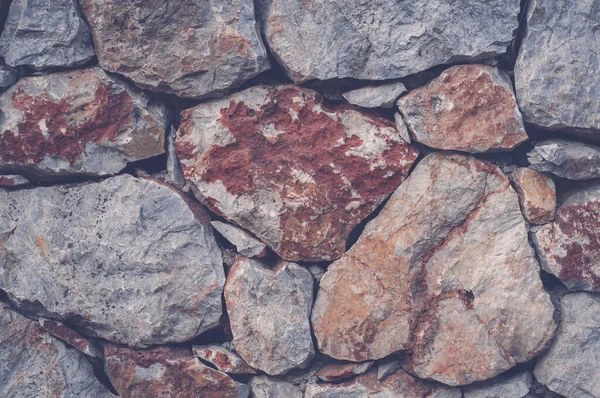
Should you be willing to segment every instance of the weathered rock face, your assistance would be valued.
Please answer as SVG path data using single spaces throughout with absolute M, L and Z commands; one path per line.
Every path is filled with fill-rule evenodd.
M 464 398 L 522 398 L 527 396 L 533 383 L 533 376 L 530 370 L 509 375 L 503 375 L 486 382 L 478 383 L 464 388 Z
M 153 181 L 122 175 L 101 182 L 70 187 L 60 186 L 0 193 L 0 288 L 6 291 L 10 300 L 17 305 L 44 317 L 75 323 L 87 334 L 123 344 L 138 346 L 186 341 L 217 325 L 222 311 L 221 296 L 225 279 L 220 252 L 204 213 L 198 205 L 188 204 L 183 196 L 168 187 Z
M 342 258 L 331 265 L 322 279 L 311 319 L 320 351 L 335 358 L 356 361 L 382 358 L 399 350 L 412 350 L 415 373 L 420 377 L 434 379 L 450 385 L 466 384 L 495 376 L 517 363 L 529 360 L 543 349 L 554 332 L 553 307 L 541 284 L 538 265 L 528 241 L 526 226 L 520 211 L 517 196 L 500 169 L 484 161 L 456 154 L 437 152 L 429 155 L 418 164 L 409 177 L 396 191 L 378 216 L 368 224 L 358 241 Z
M 567 4 L 550 0 L 531 0 L 529 7 L 526 31 L 515 68 L 515 83 L 519 105 L 525 121 L 551 129 L 555 129 L 598 137 L 600 133 L 600 77 L 596 72 L 600 63 L 596 53 L 589 48 L 600 48 L 600 37 L 597 33 L 598 13 L 598 4 L 594 1 L 573 0 Z
M 555 220 L 551 223 L 541 227 L 534 232 L 532 237 L 536 247 L 542 267 L 547 271 L 557 276 L 569 289 L 577 290 L 600 291 L 600 185 L 597 183 L 571 193 L 565 200 L 556 213 Z
M 221 346 L 215 345 L 209 346 L 194 346 L 193 349 L 194 354 L 199 358 L 214 365 L 220 371 L 230 374 L 256 374 L 257 372 L 235 353 Z
M 52 335 L 85 354 L 92 357 L 101 358 L 102 356 L 97 347 L 93 345 L 90 341 L 72 329 L 59 322 L 52 320 L 41 318 L 39 320 L 40 326 Z
M 525 130 L 508 75 L 496 68 L 484 65 L 462 65 L 447 69 L 439 77 L 423 87 L 412 91 L 398 100 L 398 107 L 407 123 L 413 139 L 430 147 L 449 150 L 456 150 L 474 153 L 509 150 L 528 138 Z
M 0 110 L 3 115 L 0 125 L 0 169 L 24 172 L 38 176 L 65 175 L 77 173 L 100 175 L 114 174 L 122 170 L 128 162 L 147 158 L 164 153 L 164 139 L 167 117 L 164 107 L 151 102 L 146 95 L 122 82 L 111 77 L 98 68 L 23 78 L 0 97 Z
M 440 64 L 488 57 L 504 53 L 518 24 L 519 2 L 515 0 L 506 1 L 496 0 L 477 2 L 464 0 L 444 3 L 427 1 L 400 2 L 385 0 L 367 1 L 363 0 L 341 1 L 261 0 L 261 11 L 266 38 L 271 50 L 294 81 L 301 82 L 312 79 L 352 78 L 378 80 L 398 78 L 422 71 Z
M 407 91 L 403 83 L 398 82 L 379 86 L 367 86 L 344 93 L 343 96 L 350 104 L 368 108 L 375 108 L 379 107 L 388 108 L 392 108 L 398 97 Z
M 56 67 L 71 67 L 81 65 L 90 60 L 95 54 L 89 28 L 80 15 L 79 8 L 76 0 L 54 0 L 50 3 L 43 1 L 13 0 L 5 26 L 0 39 L 0 53 L 9 66 L 26 66 L 39 70 Z
M 598 339 L 598 330 L 600 330 L 600 296 L 587 293 L 575 293 L 566 295 L 561 299 L 562 321 L 557 332 L 557 336 L 549 350 L 538 362 L 534 371 L 536 379 L 553 391 L 568 397 L 596 398 L 600 397 L 600 358 L 597 354 L 600 350 L 600 339 Z
M 575 180 L 580 180 L 600 178 L 600 147 L 590 145 L 578 142 L 559 139 L 552 139 L 536 143 L 534 149 L 528 153 L 528 160 L 532 169 L 542 172 L 548 172 L 560 177 Z
M 249 392 L 248 387 L 235 381 L 224 373 L 212 369 L 204 365 L 187 350 L 162 347 L 146 351 L 138 351 L 110 345 L 104 348 L 105 362 L 105 368 L 115 388 L 121 398 L 154 397 L 169 397 L 180 398 L 191 397 L 214 398 L 247 398 Z
M 194 184 L 197 197 L 214 211 L 253 233 L 285 259 L 292 261 L 327 261 L 340 257 L 345 250 L 346 240 L 352 229 L 376 208 L 405 178 L 418 153 L 399 136 L 393 124 L 382 118 L 360 112 L 348 106 L 327 107 L 316 92 L 294 86 L 258 86 L 220 100 L 205 103 L 184 112 L 176 143 L 177 152 L 186 178 Z
M 37 323 L 21 316 L 4 306 L 0 305 L 0 373 L 0 395 L 5 398 L 48 397 L 63 397 L 104 398 L 115 397 L 95 377 L 92 366 L 83 354 L 52 337 Z
M 555 185 L 552 179 L 543 174 L 529 168 L 519 168 L 512 174 L 515 185 L 515 189 L 518 195 L 521 208 L 523 215 L 527 221 L 533 224 L 544 224 L 550 222 L 554 217 L 557 202 Z
M 244 230 L 236 226 L 218 221 L 212 221 L 211 224 L 215 230 L 216 230 L 231 243 L 236 247 L 238 253 L 246 257 L 260 257 L 266 255 L 266 245 Z
M 294 368 L 303 367 L 309 363 L 315 353 L 313 345 L 309 319 L 312 305 L 313 283 L 312 275 L 305 269 L 293 263 L 281 262 L 272 270 L 255 260 L 239 256 L 231 269 L 225 287 L 225 299 L 236 349 L 239 355 L 252 367 L 273 375 L 283 374 Z
M 256 376 L 251 379 L 249 385 L 252 398 L 273 398 L 277 397 L 294 398 L 304 398 L 301 389 L 293 384 L 265 376 Z
M 193 0 L 169 0 L 124 2 L 116 0 L 81 0 L 81 6 L 91 27 L 94 43 L 100 64 L 103 69 L 125 75 L 142 88 L 187 97 L 200 98 L 217 95 L 230 88 L 240 84 L 270 67 L 265 49 L 259 34 L 252 0 L 228 0 L 216 2 L 200 2 Z

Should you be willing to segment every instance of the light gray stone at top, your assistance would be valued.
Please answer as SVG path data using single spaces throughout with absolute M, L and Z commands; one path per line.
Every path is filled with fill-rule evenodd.
M 367 86 L 344 93 L 341 95 L 351 104 L 367 108 L 376 108 L 380 107 L 385 108 L 392 108 L 395 102 L 402 94 L 407 92 L 406 87 L 400 82 L 393 83 L 379 86 Z

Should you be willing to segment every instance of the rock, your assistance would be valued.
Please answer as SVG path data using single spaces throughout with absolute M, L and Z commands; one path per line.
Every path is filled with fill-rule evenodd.
M 19 72 L 15 69 L 5 64 L 3 60 L 0 60 L 0 88 L 7 88 L 17 82 L 20 76 Z
M 529 370 L 521 372 L 499 376 L 491 380 L 463 387 L 464 398 L 523 398 L 528 394 L 533 383 L 533 375 Z
M 399 82 L 377 86 L 367 86 L 347 92 L 343 93 L 343 97 L 351 104 L 367 108 L 376 108 L 380 107 L 385 108 L 392 108 L 399 96 L 407 92 L 406 86 Z
M 42 1 L 13 0 L 5 26 L 0 39 L 0 53 L 8 65 L 13 67 L 20 66 L 27 66 L 36 70 L 40 70 L 59 67 L 73 67 L 81 65 L 92 59 L 95 55 L 89 28 L 85 21 L 81 17 L 78 5 L 76 0 L 54 0 L 50 3 Z
M 225 287 L 225 300 L 237 353 L 252 367 L 271 375 L 279 375 L 296 368 L 302 368 L 309 364 L 315 353 L 313 345 L 309 319 L 313 298 L 313 280 L 311 274 L 305 269 L 293 263 L 282 262 L 272 269 L 267 268 L 257 260 L 238 257 L 229 273 Z
M 346 249 L 346 240 L 353 228 L 372 212 L 406 177 L 419 152 L 401 139 L 392 123 L 374 114 L 361 112 L 350 106 L 327 106 L 316 92 L 295 86 L 257 86 L 225 98 L 201 104 L 184 112 L 176 143 L 177 152 L 186 178 L 192 183 L 197 197 L 215 212 L 252 233 L 288 261 L 327 261 L 340 257 Z
M 532 236 L 543 269 L 555 275 L 571 290 L 577 290 L 600 291 L 600 184 L 596 183 L 572 192 L 564 199 L 562 204 L 557 211 L 554 221 L 535 230 Z
M 255 376 L 250 380 L 249 385 L 252 398 L 273 398 L 277 397 L 288 398 L 304 398 L 301 389 L 290 383 L 266 376 Z
M 589 50 L 600 48 L 600 37 L 597 33 L 598 10 L 596 2 L 577 0 L 570 2 L 567 8 L 562 3 L 549 0 L 532 0 L 529 6 L 526 29 L 515 68 L 515 83 L 518 101 L 525 121 L 548 129 L 559 130 L 599 138 L 600 130 L 600 83 L 600 77 L 596 72 L 599 65 L 599 59 L 595 52 Z
M 360 361 L 383 358 L 400 350 L 412 350 L 414 369 L 418 377 L 437 380 L 449 385 L 460 385 L 490 378 L 521 362 L 527 362 L 543 350 L 554 332 L 553 306 L 541 283 L 538 264 L 528 243 L 527 228 L 520 212 L 518 199 L 507 178 L 498 167 L 472 157 L 435 151 L 420 161 L 409 177 L 396 191 L 377 217 L 368 223 L 357 243 L 339 260 L 330 265 L 322 279 L 312 315 L 312 324 L 320 352 L 340 360 Z
M 501 151 L 509 150 L 528 139 L 512 88 L 512 82 L 506 73 L 494 67 L 483 65 L 460 65 L 445 70 L 439 77 L 423 87 L 412 91 L 398 100 L 398 107 L 407 123 L 413 139 L 432 148 L 463 151 L 473 153 Z
M 552 179 L 537 171 L 523 167 L 516 170 L 512 175 L 522 212 L 525 219 L 530 223 L 539 225 L 550 222 L 554 217 L 557 202 L 555 185 Z
M 380 381 L 388 376 L 393 373 L 401 367 L 402 363 L 399 359 L 392 358 L 384 360 L 378 364 L 377 371 L 377 380 Z
M 170 131 L 167 137 L 167 173 L 169 182 L 177 187 L 181 189 L 185 189 L 186 184 L 180 164 L 176 154 L 175 146 L 176 130 L 172 125 Z
M 230 374 L 256 374 L 257 372 L 235 353 L 221 346 L 215 345 L 208 346 L 193 346 L 193 353 L 199 358 L 214 365 L 220 371 Z
M 26 172 L 37 177 L 78 174 L 97 175 L 106 175 L 118 173 L 131 161 L 141 160 L 164 153 L 164 137 L 167 120 L 164 107 L 154 103 L 143 93 L 108 75 L 98 68 L 80 70 L 22 79 L 0 97 L 0 110 L 3 115 L 0 125 L 0 169 L 15 172 Z
M 313 79 L 353 78 L 375 80 L 394 79 L 420 72 L 440 64 L 482 59 L 505 53 L 518 26 L 519 0 L 474 2 L 463 0 L 440 4 L 423 0 L 407 2 L 384 0 L 368 1 L 362 0 L 340 1 L 315 0 L 308 2 L 300 0 L 260 0 L 260 4 L 265 36 L 271 51 L 294 81 L 298 83 Z
M 136 347 L 187 341 L 201 333 L 218 325 L 222 310 L 221 297 L 225 280 L 220 251 L 208 223 L 208 217 L 201 207 L 169 187 L 151 180 L 137 179 L 128 175 L 121 175 L 100 182 L 74 186 L 54 186 L 8 192 L 0 190 L 0 286 L 14 304 L 36 315 L 69 323 L 84 334 Z
M 107 71 L 123 74 L 141 87 L 149 90 L 173 94 L 183 97 L 201 98 L 219 95 L 270 68 L 266 50 L 259 34 L 252 0 L 231 0 L 212 2 L 189 0 L 161 0 L 150 2 L 125 2 L 114 0 L 80 0 L 82 9 L 89 22 L 100 66 Z
M 39 323 L 41 327 L 54 336 L 83 353 L 91 357 L 102 358 L 102 355 L 98 349 L 87 339 L 72 329 L 59 322 L 47 319 L 40 318 Z
M 247 232 L 240 228 L 233 225 L 218 221 L 212 221 L 211 224 L 221 235 L 236 247 L 238 253 L 246 257 L 261 257 L 266 255 L 266 245 Z
M 373 361 L 366 361 L 368 362 L 357 363 L 347 362 L 329 363 L 322 367 L 316 374 L 318 379 L 327 382 L 334 382 L 346 379 L 364 373 L 373 365 Z
M 528 160 L 532 169 L 542 172 L 551 173 L 559 177 L 575 180 L 580 180 L 600 178 L 600 147 L 590 145 L 578 142 L 570 141 L 559 139 L 552 139 L 536 143 L 533 150 L 528 153 Z
M 52 337 L 36 322 L 25 318 L 14 312 L 7 307 L 0 305 L 0 369 L 0 395 L 4 398 L 62 397 L 103 398 L 114 397 L 95 377 L 92 365 L 83 354 Z
M 597 335 L 600 328 L 600 296 L 582 292 L 564 295 L 561 300 L 562 320 L 557 332 L 557 336 L 550 348 L 539 360 L 534 371 L 536 379 L 553 391 L 567 397 L 600 398 L 600 358 L 597 354 L 600 350 L 600 340 Z
M 212 369 L 204 365 L 187 350 L 167 347 L 161 347 L 145 351 L 138 351 L 123 347 L 109 345 L 104 349 L 105 361 L 105 368 L 113 385 L 121 398 L 152 397 L 171 397 L 178 398 L 191 397 L 214 398 L 247 398 L 249 393 L 248 387 L 235 381 L 224 373 Z
M 17 175 L 0 175 L 0 187 L 16 187 L 29 185 L 30 183 L 27 179 L 21 176 Z
M 400 114 L 395 112 L 394 117 L 395 125 L 398 132 L 402 139 L 409 144 L 412 142 L 408 128 L 404 120 Z

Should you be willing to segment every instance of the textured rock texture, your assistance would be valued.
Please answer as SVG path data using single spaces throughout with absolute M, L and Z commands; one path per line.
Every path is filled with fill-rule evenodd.
M 177 152 L 186 178 L 194 184 L 196 196 L 212 210 L 253 233 L 287 261 L 327 261 L 340 257 L 346 249 L 346 240 L 352 229 L 376 208 L 405 178 L 418 153 L 400 137 L 392 123 L 373 114 L 363 113 L 349 106 L 327 106 L 316 92 L 294 86 L 257 86 L 226 98 L 201 104 L 184 112 L 176 143 Z
M 398 100 L 398 107 L 407 123 L 413 139 L 432 148 L 463 151 L 473 153 L 509 150 L 528 138 L 522 120 L 514 95 L 511 81 L 507 74 L 494 67 L 482 65 L 462 65 L 447 69 L 439 77 L 423 87 L 412 91 Z
M 215 345 L 209 346 L 194 346 L 193 349 L 194 354 L 199 358 L 214 365 L 220 371 L 230 374 L 256 374 L 257 372 L 235 353 L 221 346 Z
M 240 228 L 233 225 L 218 221 L 212 221 L 211 224 L 215 230 L 219 232 L 226 239 L 236 247 L 238 253 L 246 257 L 263 257 L 266 253 L 266 245 L 247 232 Z
M 519 0 L 489 0 L 482 3 L 464 0 L 450 2 L 432 1 L 400 2 L 385 0 L 366 1 L 362 0 L 340 1 L 310 0 L 260 0 L 260 6 L 266 39 L 271 50 L 293 80 L 299 82 L 314 79 L 352 78 L 378 80 L 398 78 L 419 72 L 440 64 L 478 59 L 504 53 L 511 41 L 518 24 Z
M 252 398 L 272 398 L 276 397 L 295 398 L 303 398 L 303 394 L 300 388 L 290 383 L 282 381 L 265 376 L 256 376 L 251 379 L 249 383 Z
M 118 0 L 80 0 L 81 6 L 90 25 L 100 65 L 105 70 L 122 74 L 134 81 L 140 87 L 154 91 L 169 93 L 184 97 L 200 98 L 217 95 L 244 82 L 270 67 L 265 49 L 259 34 L 252 0 L 197 1 L 193 0 L 169 0 L 123 2 Z
M 464 394 L 464 398 L 522 398 L 527 396 L 533 383 L 533 375 L 529 370 L 508 375 L 503 375 L 486 382 L 478 383 L 470 386 L 466 386 L 463 390 Z
M 309 364 L 315 353 L 313 345 L 309 319 L 311 310 L 313 293 L 313 277 L 307 270 L 293 263 L 281 262 L 271 270 L 258 261 L 239 256 L 236 260 L 229 273 L 225 287 L 225 299 L 235 346 L 238 353 L 250 366 L 271 375 L 278 375 Z
M 553 307 L 541 284 L 538 265 L 528 241 L 526 226 L 519 209 L 518 199 L 507 178 L 498 168 L 484 161 L 457 154 L 433 153 L 422 160 L 403 184 L 396 191 L 378 216 L 368 224 L 358 241 L 341 259 L 333 263 L 322 278 L 312 317 L 312 322 L 320 352 L 335 358 L 356 361 L 382 358 L 399 350 L 412 350 L 415 373 L 420 377 L 434 379 L 450 385 L 466 384 L 492 377 L 520 362 L 529 361 L 544 348 L 554 332 Z
M 574 141 L 570 141 L 559 139 L 553 139 L 536 143 L 532 151 L 528 152 L 528 160 L 532 169 L 542 172 L 551 173 L 559 177 L 575 180 L 582 180 L 600 178 L 600 147 L 586 144 Z
M 361 363 L 354 363 L 350 362 L 340 363 L 329 363 L 322 367 L 316 374 L 318 379 L 327 382 L 334 382 L 346 379 L 364 373 L 373 365 L 373 360 Z
M 164 153 L 164 138 L 167 119 L 165 108 L 153 102 L 144 94 L 107 74 L 97 67 L 76 71 L 66 72 L 22 79 L 0 97 L 0 110 L 3 116 L 0 121 L 0 169 L 31 174 L 37 177 L 74 174 L 105 175 L 118 173 L 131 161 L 141 160 Z
M 379 86 L 367 86 L 347 92 L 343 93 L 343 97 L 351 104 L 367 108 L 375 108 L 379 107 L 386 108 L 392 108 L 398 97 L 407 91 L 403 83 L 398 82 Z
M 544 224 L 550 222 L 554 217 L 557 201 L 555 184 L 551 178 L 541 173 L 529 168 L 518 168 L 512 175 L 523 215 L 527 221 L 533 224 Z
M 83 353 L 91 357 L 101 358 L 103 356 L 98 349 L 87 339 L 72 329 L 59 322 L 52 320 L 40 318 L 39 323 L 41 327 L 54 336 Z
M 202 209 L 170 188 L 153 181 L 122 175 L 101 182 L 70 187 L 66 186 L 47 187 L 11 192 L 0 191 L 0 286 L 15 305 L 44 317 L 74 323 L 85 333 L 119 343 L 137 346 L 186 341 L 218 324 L 221 313 L 221 296 L 225 279 L 220 252 Z

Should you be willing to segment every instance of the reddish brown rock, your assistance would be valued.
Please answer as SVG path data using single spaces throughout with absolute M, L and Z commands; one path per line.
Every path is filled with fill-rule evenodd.
M 407 123 L 414 140 L 433 148 L 464 151 L 472 153 L 502 151 L 509 150 L 527 139 L 521 115 L 517 105 L 510 78 L 503 72 L 496 68 L 483 65 L 460 65 L 448 69 L 427 85 L 413 91 L 399 99 L 397 103 L 400 111 Z
M 194 346 L 193 349 L 194 354 L 199 358 L 214 365 L 220 371 L 230 374 L 256 374 L 257 372 L 252 368 L 241 358 L 235 353 L 221 346 L 215 345 L 209 346 Z
M 513 178 L 515 185 L 515 189 L 518 195 L 522 212 L 526 220 L 533 224 L 544 224 L 553 220 L 556 207 L 556 192 L 555 185 L 552 179 L 537 171 L 527 168 L 519 168 L 513 174 Z
M 72 329 L 57 321 L 41 318 L 40 317 L 39 322 L 41 327 L 56 337 L 70 345 L 86 355 L 93 357 L 101 358 L 101 354 L 97 348 L 87 339 Z
M 294 86 L 258 86 L 219 100 L 201 104 L 184 112 L 176 143 L 176 148 L 186 178 L 194 184 L 196 196 L 212 210 L 253 233 L 270 246 L 282 257 L 291 261 L 317 261 L 337 259 L 345 250 L 346 240 L 351 230 L 376 208 L 405 178 L 418 153 L 401 138 L 392 123 L 373 114 L 361 112 L 350 106 L 327 106 L 315 91 Z
M 187 398 L 191 397 L 214 398 L 244 398 L 248 396 L 248 387 L 235 381 L 224 373 L 212 369 L 204 365 L 187 350 L 163 347 L 145 351 L 137 351 L 122 347 L 108 345 L 104 348 L 105 362 L 105 368 L 108 373 L 112 383 L 121 398 L 160 397 Z
M 340 363 L 329 363 L 320 368 L 316 375 L 321 380 L 327 382 L 333 382 L 343 380 L 363 373 L 370 369 L 373 364 L 373 360 L 361 363 L 354 363 L 350 362 Z

